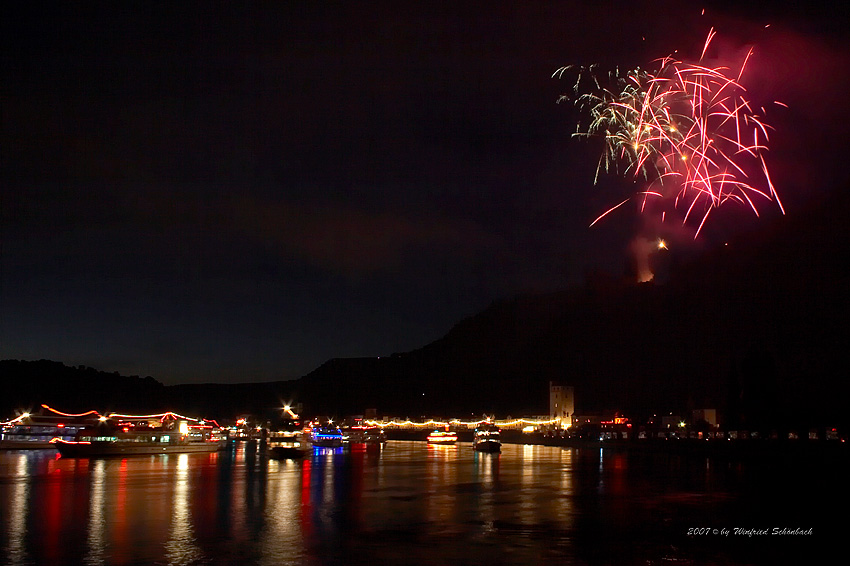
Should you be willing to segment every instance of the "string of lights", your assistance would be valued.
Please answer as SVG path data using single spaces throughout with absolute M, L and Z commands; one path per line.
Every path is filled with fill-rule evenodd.
M 559 422 L 559 419 L 538 420 L 532 419 L 517 419 L 500 421 L 487 418 L 475 421 L 464 421 L 457 419 L 453 419 L 449 421 L 444 421 L 430 420 L 422 422 L 415 422 L 410 420 L 400 421 L 386 421 L 368 420 L 364 422 L 371 426 L 403 428 L 444 427 L 449 426 L 475 427 L 485 423 L 491 423 L 506 428 L 520 425 L 533 426 L 542 426 L 555 424 Z

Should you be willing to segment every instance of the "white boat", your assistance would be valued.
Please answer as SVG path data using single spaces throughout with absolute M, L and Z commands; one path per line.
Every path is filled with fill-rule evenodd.
M 85 428 L 98 422 L 100 415 L 94 410 L 83 413 L 74 414 L 61 412 L 43 404 L 37 413 L 25 412 L 7 422 L 0 423 L 0 449 L 53 449 L 54 445 L 51 441 L 56 438 L 68 441 L 73 441 L 78 433 Z
M 280 459 L 295 459 L 302 458 L 311 450 L 311 445 L 304 431 L 297 421 L 287 421 L 277 430 L 270 431 L 266 440 L 268 453 L 271 458 Z
M 226 436 L 216 422 L 193 419 L 168 412 L 156 415 L 137 416 L 112 414 L 108 417 L 102 417 L 96 425 L 84 429 L 77 434 L 74 440 L 55 439 L 53 444 L 63 457 L 88 457 L 180 453 L 213 452 L 222 448 L 226 442 Z
M 375 426 L 357 425 L 343 430 L 343 441 L 352 444 L 383 444 L 388 440 L 385 432 L 382 427 Z

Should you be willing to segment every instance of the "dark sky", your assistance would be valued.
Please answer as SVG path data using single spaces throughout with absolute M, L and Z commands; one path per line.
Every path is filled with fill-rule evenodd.
M 739 8 L 734 2 L 466 2 L 302 2 L 259 3 L 181 2 L 28 4 L 5 10 L 2 22 L 2 199 L 0 203 L 0 358 L 53 360 L 157 378 L 164 383 L 260 381 L 300 377 L 331 357 L 374 356 L 415 349 L 445 334 L 453 324 L 501 297 L 580 284 L 593 271 L 622 276 L 629 262 L 629 243 L 640 228 L 631 210 L 589 230 L 588 223 L 617 198 L 592 182 L 598 149 L 571 139 L 570 109 L 555 102 L 568 86 L 550 77 L 556 68 L 572 63 L 633 68 L 678 50 L 678 57 L 696 59 L 710 27 L 718 30 L 714 53 L 718 61 L 737 61 L 751 44 L 756 49 L 742 82 L 760 105 L 781 99 L 789 108 L 769 106 L 767 121 L 775 126 L 767 161 L 790 216 L 833 186 L 846 187 L 845 156 L 835 140 L 846 138 L 848 53 L 843 35 L 847 18 L 821 5 Z M 724 211 L 691 248 L 701 250 L 769 222 L 779 213 L 768 205 L 762 218 Z

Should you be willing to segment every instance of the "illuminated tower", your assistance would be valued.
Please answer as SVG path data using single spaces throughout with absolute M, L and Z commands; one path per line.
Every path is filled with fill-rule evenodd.
M 550 382 L 549 393 L 549 399 L 550 409 L 549 413 L 550 419 L 558 419 L 562 428 L 570 427 L 572 420 L 572 416 L 575 410 L 574 389 L 572 386 L 567 386 L 557 385 L 553 382 Z

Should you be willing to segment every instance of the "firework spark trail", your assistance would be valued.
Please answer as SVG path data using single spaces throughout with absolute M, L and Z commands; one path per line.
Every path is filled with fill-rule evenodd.
M 595 224 L 600 220 L 621 206 L 627 203 L 630 199 L 626 199 L 617 205 L 611 208 L 595 219 L 590 225 L 591 227 Z
M 596 67 L 561 67 L 552 75 L 561 78 L 569 71 L 578 69 L 572 96 L 564 95 L 559 99 L 571 101 L 591 119 L 584 130 L 579 124 L 573 136 L 603 138 L 604 145 L 594 180 L 595 185 L 602 170 L 621 172 L 624 176 L 643 177 L 649 186 L 638 194 L 642 199 L 640 211 L 645 212 L 649 198 L 672 200 L 673 206 L 687 205 L 682 221 L 684 225 L 697 210 L 703 211 L 694 238 L 699 235 L 712 210 L 729 201 L 745 203 L 759 216 L 753 196 L 776 202 L 784 215 L 784 209 L 770 177 L 763 155 L 767 148 L 770 128 L 752 108 L 739 81 L 753 53 L 752 48 L 748 51 L 734 79 L 729 76 L 727 67 L 706 67 L 702 62 L 716 33 L 714 29 L 709 32 L 698 64 L 686 64 L 670 56 L 657 59 L 658 71 L 650 72 L 639 68 L 622 74 L 618 69 L 608 74 L 607 81 L 598 75 Z M 758 189 L 749 180 L 751 169 L 762 174 L 769 190 Z M 629 201 L 630 197 L 597 217 L 591 226 Z M 744 163 L 745 158 L 753 161 L 758 167 Z M 666 218 L 666 210 L 662 210 L 662 219 Z

